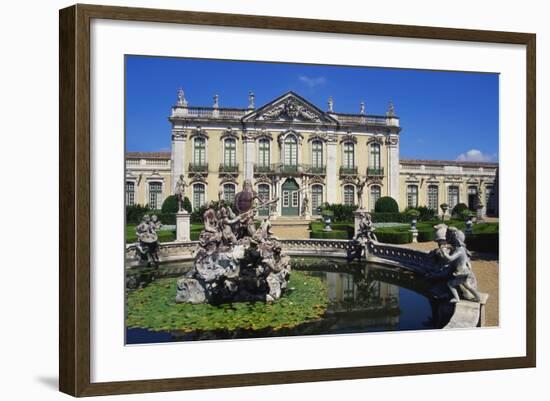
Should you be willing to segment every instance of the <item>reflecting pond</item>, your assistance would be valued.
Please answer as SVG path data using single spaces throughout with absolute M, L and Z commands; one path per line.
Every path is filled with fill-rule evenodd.
M 236 327 L 228 330 L 222 326 L 207 330 L 160 330 L 157 326 L 153 330 L 146 323 L 135 327 L 128 327 L 126 331 L 126 344 L 135 344 L 198 340 L 208 340 L 330 334 L 358 333 L 388 331 L 419 330 L 441 328 L 448 320 L 451 311 L 445 310 L 447 303 L 436 301 L 433 295 L 433 284 L 429 283 L 409 272 L 377 265 L 349 264 L 341 260 L 335 259 L 293 258 L 293 268 L 301 284 L 308 284 L 309 280 L 315 280 L 320 285 L 314 289 L 320 292 L 324 301 L 314 301 L 322 306 L 322 312 L 313 319 L 306 320 L 302 323 L 292 325 L 284 324 L 280 327 L 264 327 L 257 329 L 246 327 Z M 162 292 L 155 292 L 157 297 L 166 297 L 161 305 L 174 309 L 180 305 L 169 306 L 175 294 L 172 289 L 179 275 L 170 277 L 170 267 L 166 277 L 152 281 L 144 286 L 150 291 L 156 290 L 155 286 L 163 286 Z M 133 309 L 141 308 L 147 301 L 129 302 L 128 315 L 134 313 Z M 232 310 L 226 305 L 216 314 L 209 315 L 213 320 Z M 169 309 L 155 309 L 153 313 L 175 313 Z M 289 299 L 293 299 L 292 291 L 303 291 L 297 287 L 291 287 Z M 196 305 L 184 305 L 189 309 Z M 280 309 L 273 309 L 274 313 L 279 313 Z M 289 314 L 294 313 L 292 309 L 287 309 Z M 260 321 L 264 316 L 257 316 Z M 129 297 L 134 295 L 130 290 Z

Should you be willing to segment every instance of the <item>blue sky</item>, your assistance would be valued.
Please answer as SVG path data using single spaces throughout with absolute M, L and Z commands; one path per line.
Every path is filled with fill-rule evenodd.
M 246 108 L 249 89 L 255 92 L 257 108 L 291 89 L 326 111 L 328 96 L 334 97 L 334 112 L 358 113 L 360 101 L 365 101 L 367 114 L 383 115 L 391 99 L 402 125 L 400 153 L 402 158 L 485 161 L 498 161 L 498 74 L 315 65 L 270 63 L 133 56 L 126 56 L 126 138 L 128 151 L 167 151 L 170 147 L 170 124 L 168 118 L 171 106 L 175 103 L 177 88 L 183 87 L 190 106 L 212 106 L 214 94 L 219 94 L 220 107 Z

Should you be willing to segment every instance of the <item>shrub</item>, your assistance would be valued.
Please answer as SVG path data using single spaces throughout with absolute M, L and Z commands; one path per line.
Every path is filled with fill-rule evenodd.
M 205 210 L 206 212 L 208 202 L 204 204 L 199 208 L 192 211 L 191 216 L 191 222 L 194 223 L 203 223 L 203 217 Z M 213 207 L 216 211 L 219 205 L 219 201 L 212 201 L 212 203 Z M 232 203 L 231 203 L 227 205 L 236 213 L 237 213 Z M 185 206 L 185 201 L 184 204 Z
M 466 245 L 468 250 L 480 252 L 484 252 L 498 254 L 499 250 L 499 233 L 484 233 L 482 234 L 471 234 L 466 236 Z
M 358 206 L 354 205 L 332 204 L 325 203 L 321 206 L 322 212 L 326 210 L 332 211 L 333 215 L 332 220 L 335 222 L 354 221 L 354 213 Z
M 375 233 L 379 242 L 393 244 L 404 244 L 412 242 L 412 233 L 408 231 L 385 231 L 383 232 L 379 231 L 375 231 Z
M 411 219 L 418 219 L 419 215 L 420 217 L 420 213 L 417 209 L 413 208 L 407 208 L 405 212 L 406 215 Z
M 139 224 L 144 215 L 150 211 L 149 207 L 147 205 L 143 206 L 144 205 L 135 204 L 137 205 L 126 205 L 126 224 Z
M 392 197 L 386 196 L 378 199 L 375 205 L 375 212 L 380 213 L 398 213 L 399 211 L 398 205 L 396 201 Z
M 351 239 L 352 237 L 348 231 L 332 230 L 334 231 L 327 231 L 329 232 L 321 231 L 311 231 L 310 236 L 310 238 L 317 239 L 345 239 L 343 240 Z
M 406 214 L 402 213 L 380 213 L 374 212 L 376 213 L 371 213 L 371 216 L 374 223 L 386 223 L 390 222 L 405 223 L 409 223 L 410 219 Z
M 188 197 L 184 197 L 183 206 L 184 209 L 190 213 L 191 213 L 193 208 L 190 199 Z
M 462 217 L 462 215 L 463 211 L 468 209 L 468 207 L 466 204 L 462 203 L 458 203 L 453 209 L 451 213 L 452 216 L 455 217 Z
M 162 205 L 161 210 L 163 214 L 171 213 L 175 213 L 178 212 L 178 201 L 176 196 L 175 195 L 171 195 L 167 197 L 166 198 Z
M 426 242 L 433 241 L 435 238 L 435 230 L 433 229 L 426 229 L 422 230 L 418 230 L 418 236 L 417 238 L 418 242 Z
M 420 214 L 418 220 L 423 221 L 432 220 L 435 216 L 437 213 L 437 211 L 429 208 L 425 206 L 420 206 L 416 209 L 418 210 Z

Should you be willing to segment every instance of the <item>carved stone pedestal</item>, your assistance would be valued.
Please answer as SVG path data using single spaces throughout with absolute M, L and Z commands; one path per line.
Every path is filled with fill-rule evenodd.
M 176 212 L 176 241 L 180 242 L 191 241 L 190 234 L 190 224 L 191 226 L 190 220 L 191 214 L 186 211 Z

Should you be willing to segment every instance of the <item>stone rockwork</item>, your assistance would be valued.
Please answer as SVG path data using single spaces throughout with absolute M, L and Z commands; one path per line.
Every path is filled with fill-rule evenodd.
M 279 299 L 287 286 L 291 270 L 290 259 L 283 251 L 277 239 L 272 233 L 269 218 L 264 219 L 260 227 L 256 229 L 254 218 L 256 210 L 276 201 L 265 202 L 255 207 L 256 197 L 249 182 L 245 181 L 243 191 L 236 195 L 236 208 L 239 214 L 235 213 L 222 199 L 216 207 L 211 202 L 203 217 L 205 227 L 200 236 L 193 267 L 190 271 L 178 280 L 177 285 L 176 302 L 193 304 L 208 303 L 214 304 L 233 301 L 273 301 Z

